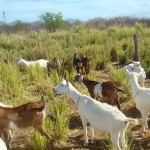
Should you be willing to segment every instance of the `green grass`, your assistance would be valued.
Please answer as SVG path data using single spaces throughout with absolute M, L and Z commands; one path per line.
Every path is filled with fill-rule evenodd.
M 37 131 L 33 133 L 35 134 L 32 136 L 32 148 L 36 150 L 48 150 L 47 146 L 48 144 L 48 139 L 47 141 L 46 137 L 43 136 L 38 132 Z
M 66 101 L 63 99 L 59 100 L 54 101 L 50 107 L 52 117 L 54 121 L 53 124 L 53 138 L 56 142 L 57 141 L 65 140 L 69 131 L 69 122 L 71 114 L 71 110 L 68 106 Z
M 123 85 L 125 82 L 126 77 L 125 72 L 123 68 L 118 68 L 118 69 L 115 67 L 109 64 L 107 67 L 109 71 L 109 75 L 111 80 L 115 82 L 115 83 L 119 85 Z

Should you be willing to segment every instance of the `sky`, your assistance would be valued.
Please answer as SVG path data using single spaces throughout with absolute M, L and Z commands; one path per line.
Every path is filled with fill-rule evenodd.
M 98 18 L 96 17 L 103 18 L 110 18 L 122 16 L 126 16 L 142 18 L 150 18 L 150 0 L 0 0 L 0 21 L 4 21 L 3 14 L 5 11 L 5 15 L 6 23 L 10 23 L 14 21 L 19 20 L 27 22 L 32 22 L 41 20 L 39 18 L 39 16 L 43 13 L 47 12 L 56 13 L 61 12 L 63 16 L 63 19 L 77 19 L 85 21 L 91 19 Z

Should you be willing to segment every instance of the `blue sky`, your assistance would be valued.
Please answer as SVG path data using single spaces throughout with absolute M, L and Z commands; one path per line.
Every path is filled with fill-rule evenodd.
M 39 20 L 39 16 L 43 13 L 48 11 L 49 12 L 58 13 L 56 12 L 61 12 L 63 15 L 63 19 L 68 19 L 68 18 L 84 20 L 84 21 L 90 19 L 98 17 L 105 18 L 109 18 L 121 16 L 129 16 L 142 18 L 142 17 L 146 18 L 150 18 L 150 0 L 119 0 L 0 0 L 0 21 L 3 21 L 3 11 L 5 11 L 6 21 L 8 23 L 12 22 L 16 20 L 20 20 L 28 22 L 31 22 Z

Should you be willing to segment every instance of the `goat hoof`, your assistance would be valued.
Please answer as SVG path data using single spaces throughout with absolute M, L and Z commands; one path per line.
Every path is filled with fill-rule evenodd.
M 12 148 L 12 146 L 8 145 L 8 150 L 11 150 Z
M 143 137 L 146 133 L 146 132 L 145 130 L 142 134 Z
M 93 140 L 91 140 L 91 144 L 97 143 Z
M 84 147 L 88 146 L 88 141 L 87 143 L 85 143 L 87 142 L 84 142 Z

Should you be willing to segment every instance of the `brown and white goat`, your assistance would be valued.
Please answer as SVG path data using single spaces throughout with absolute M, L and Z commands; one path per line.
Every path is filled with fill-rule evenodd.
M 114 100 L 116 104 L 119 110 L 120 109 L 121 109 L 119 100 L 119 96 L 118 91 L 120 92 L 124 92 L 124 91 L 120 89 L 111 81 L 103 82 L 99 82 L 90 80 L 86 77 L 79 74 L 74 78 L 74 82 L 83 83 L 87 87 L 90 94 L 92 98 L 101 97 L 102 97 L 103 100 L 110 104 L 112 104 Z
M 20 128 L 34 127 L 37 130 L 48 139 L 50 140 L 50 143 L 51 149 L 54 149 L 52 140 L 50 136 L 46 133 L 44 128 L 45 110 L 45 103 L 43 98 L 42 96 L 42 100 L 35 102 L 29 102 L 23 105 L 16 107 L 12 108 L 8 108 L 0 106 L 0 134 L 4 136 L 1 137 L 4 137 L 4 141 L 6 141 L 7 146 L 10 146 L 10 138 L 9 129 L 12 129 L 17 130 Z

